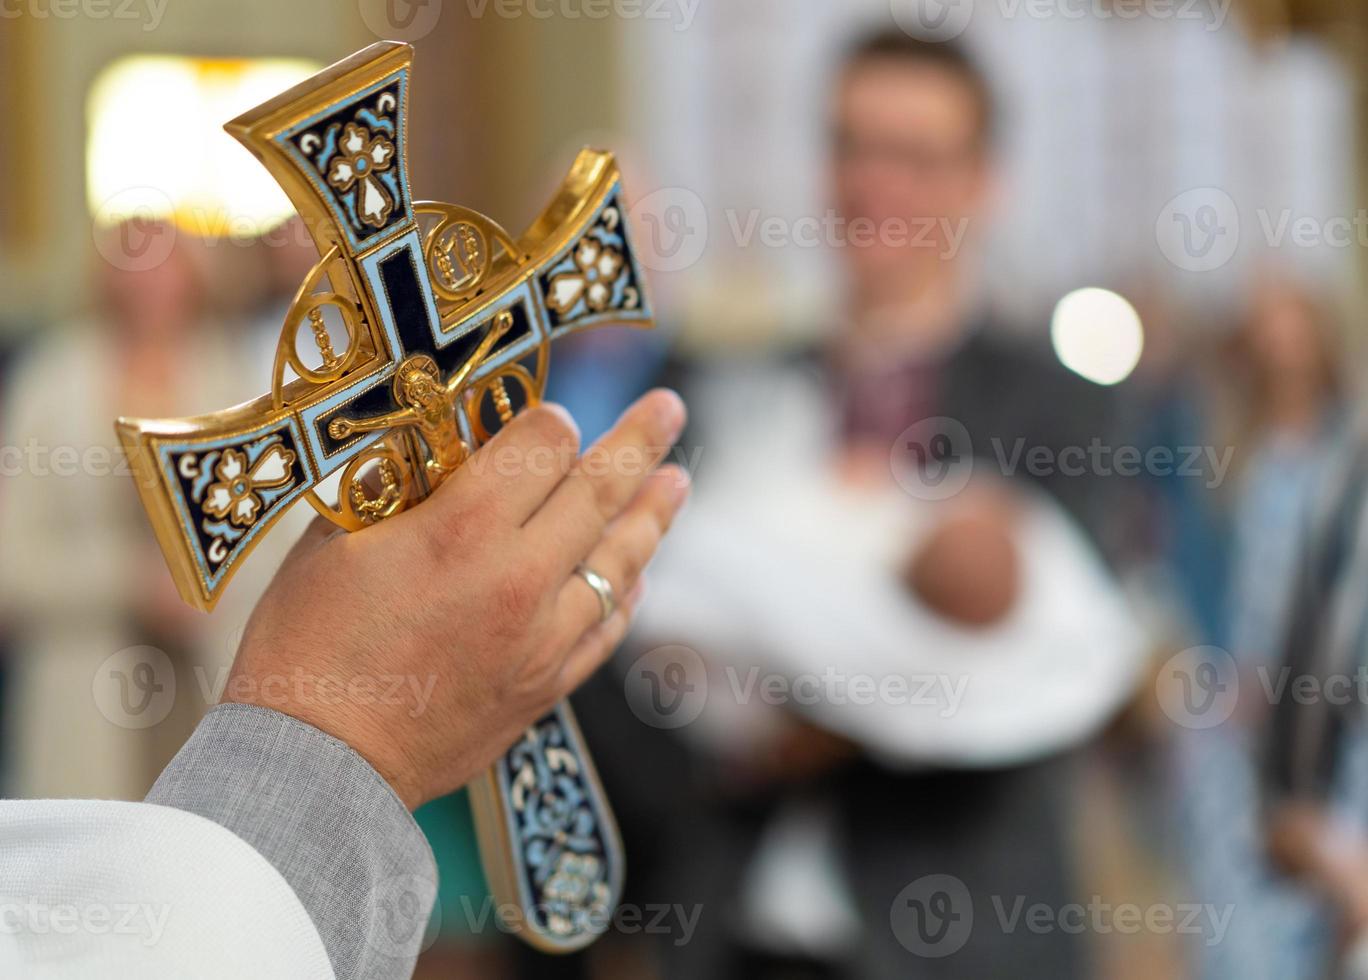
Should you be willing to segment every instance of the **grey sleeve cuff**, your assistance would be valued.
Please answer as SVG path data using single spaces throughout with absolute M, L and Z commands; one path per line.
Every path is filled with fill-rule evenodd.
M 290 884 L 318 930 L 338 979 L 410 977 L 436 896 L 437 868 L 427 839 L 387 782 L 348 745 L 303 722 L 267 708 L 227 703 L 212 709 L 154 785 L 146 801 L 202 815 L 233 832 L 269 860 Z

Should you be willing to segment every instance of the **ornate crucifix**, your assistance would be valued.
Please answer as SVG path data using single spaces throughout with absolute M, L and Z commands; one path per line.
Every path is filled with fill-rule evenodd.
M 270 392 L 254 402 L 202 418 L 157 421 L 120 419 L 117 430 L 139 478 L 140 492 L 181 593 L 192 605 L 210 611 L 241 562 L 286 509 L 302 498 L 342 527 L 355 531 L 415 505 L 521 407 L 539 401 L 544 389 L 553 339 L 606 323 L 652 326 L 642 275 L 629 241 L 616 166 L 610 154 L 583 150 L 549 207 L 522 237 L 515 240 L 487 217 L 453 205 L 412 200 L 404 155 L 412 48 L 386 41 L 371 46 L 228 124 L 227 129 L 256 155 L 284 188 L 309 227 L 321 258 L 300 287 L 281 331 Z M 560 953 L 584 946 L 606 927 L 622 886 L 623 862 L 616 826 L 569 708 L 563 704 L 537 723 L 471 790 L 484 863 L 496 900 L 521 907 L 522 937 L 539 948 Z M 321 484 L 337 479 L 336 503 L 323 499 Z

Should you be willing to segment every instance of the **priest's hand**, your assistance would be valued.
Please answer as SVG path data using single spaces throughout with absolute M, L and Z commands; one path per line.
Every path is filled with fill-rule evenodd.
M 580 455 L 576 428 L 564 410 L 544 405 L 522 413 L 417 507 L 356 534 L 344 534 L 320 518 L 294 548 L 250 619 L 223 700 L 260 705 L 295 717 L 349 744 L 386 778 L 410 808 L 460 787 L 500 756 L 525 728 L 584 681 L 606 660 L 625 634 L 641 592 L 640 575 L 688 494 L 688 477 L 677 467 L 660 465 L 685 424 L 684 405 L 674 393 L 656 390 L 637 402 L 601 441 Z M 600 598 L 575 569 L 582 562 L 608 580 L 618 601 L 616 611 L 602 622 Z

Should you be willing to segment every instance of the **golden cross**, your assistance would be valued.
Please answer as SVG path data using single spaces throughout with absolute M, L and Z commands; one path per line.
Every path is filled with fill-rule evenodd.
M 609 153 L 584 150 L 543 215 L 516 241 L 484 215 L 448 204 L 412 200 L 405 154 L 411 47 L 383 41 L 352 56 L 226 125 L 278 180 L 309 227 L 321 258 L 306 278 L 285 318 L 269 393 L 250 403 L 209 416 L 179 420 L 119 419 L 117 428 L 163 551 L 184 599 L 211 611 L 230 577 L 265 533 L 301 497 L 341 526 L 353 531 L 414 505 L 514 414 L 513 385 L 523 406 L 541 400 L 553 339 L 601 324 L 653 325 L 643 279 L 630 242 L 616 164 Z M 621 889 L 623 862 L 616 826 L 568 706 L 561 705 L 535 725 L 472 789 L 484 865 L 497 901 L 521 906 L 521 936 L 539 948 L 559 952 L 582 948 L 606 927 Z M 529 811 L 568 776 L 577 798 L 564 801 L 576 833 L 557 832 Z M 339 475 L 336 503 L 319 496 L 319 484 Z M 337 350 L 329 319 L 347 343 Z M 301 338 L 316 351 L 316 359 L 301 353 Z

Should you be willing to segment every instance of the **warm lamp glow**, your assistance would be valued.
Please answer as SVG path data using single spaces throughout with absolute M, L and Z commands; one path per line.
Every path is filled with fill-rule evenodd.
M 134 56 L 118 59 L 98 75 L 87 102 L 88 137 L 86 159 L 88 204 L 97 224 L 105 227 L 133 217 L 174 220 L 183 230 L 206 237 L 259 235 L 294 213 L 292 205 L 263 167 L 221 128 L 224 123 L 318 71 L 317 63 L 294 59 L 218 59 L 172 56 Z

